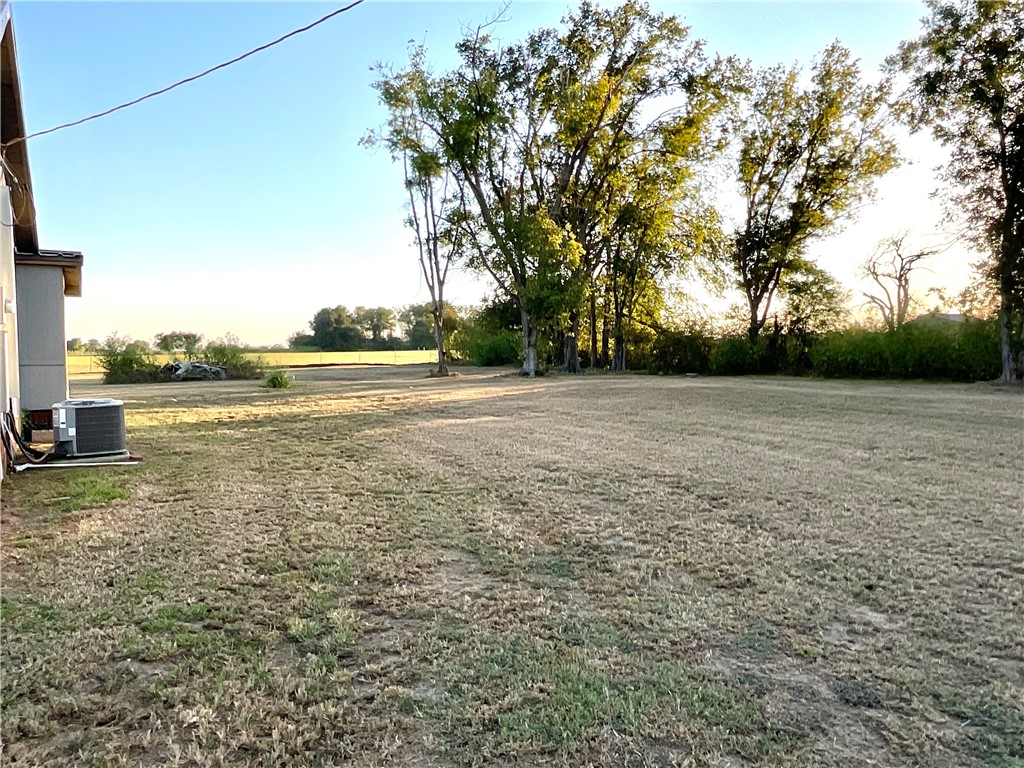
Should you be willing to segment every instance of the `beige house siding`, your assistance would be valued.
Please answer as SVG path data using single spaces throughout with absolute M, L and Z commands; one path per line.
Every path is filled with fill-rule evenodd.
M 20 404 L 18 332 L 15 311 L 16 301 L 13 230 L 11 226 L 13 219 L 9 187 L 0 184 L 0 295 L 0 364 L 0 394 L 2 406 L 0 412 L 5 411 L 10 407 L 15 414 L 20 414 Z M 0 479 L 5 471 L 4 462 L 0 460 Z
M 18 310 L 18 350 L 20 362 L 21 407 L 28 411 L 49 410 L 53 404 L 68 398 L 67 368 L 64 311 L 64 271 L 56 267 L 18 264 L 15 268 Z

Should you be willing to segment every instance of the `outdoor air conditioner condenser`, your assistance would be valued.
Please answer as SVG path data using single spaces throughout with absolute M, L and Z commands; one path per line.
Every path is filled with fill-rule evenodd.
M 52 409 L 54 436 L 54 454 L 70 458 L 100 456 L 127 452 L 125 429 L 124 409 L 122 401 L 108 398 L 67 400 L 54 405 Z

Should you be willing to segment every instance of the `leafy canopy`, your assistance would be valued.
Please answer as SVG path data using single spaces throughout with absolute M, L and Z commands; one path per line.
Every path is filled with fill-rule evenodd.
M 833 232 L 872 194 L 874 181 L 898 164 L 897 148 L 888 131 L 890 113 L 887 105 L 890 89 L 888 80 L 876 85 L 862 83 L 857 62 L 847 49 L 837 42 L 827 47 L 812 68 L 809 86 L 801 86 L 802 74 L 798 67 L 762 69 L 754 77 L 742 131 L 737 178 L 745 203 L 744 221 L 735 234 L 731 263 L 748 302 L 750 338 L 754 339 L 766 320 L 779 285 L 790 272 L 807 271 L 806 248 L 809 242 Z

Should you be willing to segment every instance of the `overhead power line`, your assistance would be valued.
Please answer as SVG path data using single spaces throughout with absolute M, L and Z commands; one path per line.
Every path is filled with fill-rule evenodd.
M 45 130 L 30 134 L 24 137 L 18 137 L 0 146 L 6 148 L 25 141 L 98 119 L 163 94 L 237 63 L 247 58 L 279 44 L 295 36 L 310 30 L 323 23 L 362 4 L 366 0 L 356 0 L 350 4 L 340 8 L 305 26 L 294 30 L 274 40 L 227 61 L 165 87 L 101 112 Z

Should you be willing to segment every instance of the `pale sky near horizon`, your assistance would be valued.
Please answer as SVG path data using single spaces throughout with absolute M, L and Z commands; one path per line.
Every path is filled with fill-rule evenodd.
M 452 48 L 464 27 L 489 19 L 502 5 L 494 3 L 370 1 L 324 25 L 207 78 L 104 119 L 30 141 L 29 150 L 41 246 L 84 251 L 83 297 L 66 300 L 68 337 L 102 338 L 112 331 L 147 340 L 160 331 L 192 330 L 214 339 L 229 332 L 252 344 L 283 343 L 323 306 L 398 306 L 427 299 L 404 220 L 402 175 L 385 154 L 359 147 L 359 139 L 383 121 L 369 69 L 376 62 L 404 63 L 409 40 L 425 41 L 438 69 L 454 63 Z M 317 19 L 336 6 L 324 3 L 147 3 L 48 2 L 15 0 L 13 9 L 28 132 L 35 132 L 105 109 L 198 72 Z M 805 64 L 836 37 L 850 47 L 870 77 L 901 41 L 917 35 L 925 7 L 919 2 L 700 2 L 660 2 L 652 7 L 679 15 L 710 50 L 751 59 L 758 66 L 799 61 Z M 811 254 L 850 288 L 857 288 L 857 267 L 882 237 L 908 230 L 919 245 L 941 242 L 942 206 L 929 196 L 938 184 L 932 169 L 944 154 L 926 135 L 902 138 L 907 164 L 879 183 L 879 196 L 844 233 L 815 245 Z M 495 35 L 509 42 L 538 27 L 554 25 L 572 4 L 551 2 L 514 2 Z M 934 259 L 916 287 L 921 292 L 933 284 L 957 289 L 968 280 L 972 258 L 956 247 Z M 491 289 L 487 282 L 469 275 L 456 275 L 448 295 L 457 304 L 477 304 Z

